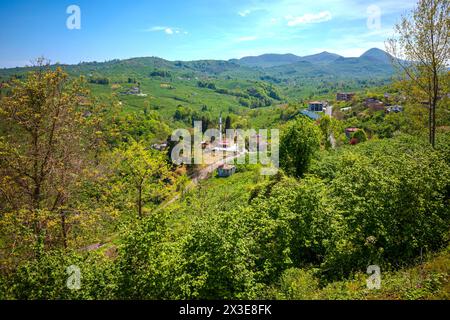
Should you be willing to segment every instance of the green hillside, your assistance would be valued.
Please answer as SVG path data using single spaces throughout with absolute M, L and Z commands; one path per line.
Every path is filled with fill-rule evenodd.
M 50 68 L 62 67 L 73 78 L 83 77 L 92 93 L 93 98 L 106 105 L 113 103 L 119 107 L 123 115 L 134 113 L 141 115 L 155 112 L 162 120 L 167 128 L 156 134 L 152 141 L 161 142 L 171 129 L 183 127 L 192 127 L 193 121 L 203 121 L 205 126 L 217 126 L 220 113 L 225 118 L 230 116 L 234 127 L 241 128 L 262 128 L 271 127 L 297 113 L 308 99 L 319 98 L 334 99 L 336 91 L 364 91 L 390 83 L 385 61 L 373 63 L 373 58 L 343 58 L 330 53 L 323 53 L 306 57 L 299 57 L 291 55 L 264 55 L 254 59 L 264 64 L 270 63 L 264 68 L 243 66 L 241 60 L 225 61 L 213 60 L 191 61 L 170 61 L 154 57 L 83 63 L 76 65 L 54 65 Z M 24 79 L 33 68 L 0 69 L 0 81 L 7 82 L 14 78 Z

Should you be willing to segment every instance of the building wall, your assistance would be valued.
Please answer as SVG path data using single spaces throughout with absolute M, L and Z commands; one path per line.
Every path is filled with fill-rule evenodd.
M 309 107 L 309 111 L 320 112 L 322 112 L 325 106 L 325 105 L 321 103 L 322 104 L 310 104 Z
M 348 101 L 352 100 L 352 98 L 356 95 L 353 93 L 338 93 L 337 96 L 337 101 Z

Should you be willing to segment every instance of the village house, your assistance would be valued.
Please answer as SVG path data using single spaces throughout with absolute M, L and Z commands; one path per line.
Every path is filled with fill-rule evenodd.
M 153 144 L 151 147 L 152 149 L 160 151 L 163 151 L 167 149 L 168 145 L 167 143 L 163 143 L 161 144 Z
M 124 92 L 122 92 L 122 94 L 127 95 L 137 95 L 141 94 L 141 90 L 140 87 L 136 86 L 134 86 L 132 87 L 126 91 Z
M 224 178 L 229 177 L 236 173 L 236 167 L 232 165 L 224 164 L 220 166 L 219 166 L 217 170 L 218 170 L 218 176 Z
M 380 111 L 384 110 L 384 103 L 381 101 L 373 98 L 369 98 L 365 100 L 364 104 L 365 106 L 373 111 Z
M 301 113 L 299 114 L 301 114 L 315 121 L 320 119 L 320 115 L 314 112 L 307 110 L 303 110 L 299 112 Z
M 140 94 L 140 88 L 138 87 L 133 87 L 127 92 L 130 94 Z
M 339 101 L 351 101 L 355 95 L 355 93 L 337 93 L 336 100 Z
M 326 107 L 328 106 L 327 102 L 313 101 L 309 103 L 309 105 L 308 110 L 314 112 L 323 112 Z
M 396 106 L 391 106 L 386 108 L 386 113 L 393 113 L 391 112 L 398 113 L 403 112 L 403 107 L 398 105 L 394 105 Z
M 217 142 L 216 146 L 211 150 L 214 152 L 230 152 L 237 153 L 238 151 L 238 147 L 236 143 L 233 143 L 225 139 L 220 140 L 222 141 Z
M 357 128 L 351 127 L 353 128 L 347 128 L 345 131 L 345 133 L 347 137 L 348 138 L 350 139 L 354 133 L 360 130 L 361 129 Z

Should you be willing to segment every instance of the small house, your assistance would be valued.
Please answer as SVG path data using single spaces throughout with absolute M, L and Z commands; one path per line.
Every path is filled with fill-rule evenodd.
M 308 110 L 314 112 L 323 112 L 325 108 L 326 108 L 328 104 L 326 102 L 314 101 L 313 101 L 309 103 L 309 105 Z
M 229 141 L 225 139 L 220 140 L 222 141 L 217 142 L 215 147 L 214 147 L 212 151 L 215 152 L 234 152 L 234 153 L 238 152 L 238 147 L 236 144 Z
M 352 100 L 355 95 L 355 93 L 337 93 L 336 100 L 339 101 L 347 101 L 347 102 Z
M 140 88 L 138 87 L 132 87 L 129 91 L 130 94 L 140 94 Z
M 398 105 L 394 105 L 396 106 L 391 106 L 386 108 L 386 112 L 389 113 L 398 113 L 403 112 L 403 107 Z
M 167 143 L 163 143 L 161 144 L 154 144 L 150 147 L 152 147 L 152 149 L 159 151 L 163 151 L 167 149 L 168 148 L 168 144 Z
M 229 177 L 235 174 L 236 172 L 236 167 L 232 165 L 224 164 L 218 167 L 218 176 L 224 178 Z
M 311 119 L 312 120 L 316 121 L 320 119 L 320 115 L 314 112 L 307 110 L 303 110 L 299 113 Z
M 380 111 L 384 110 L 384 103 L 381 101 L 373 98 L 369 98 L 365 100 L 365 106 L 373 111 Z
M 350 139 L 355 132 L 359 131 L 359 128 L 347 128 L 345 131 L 345 133 L 347 137 L 348 138 Z

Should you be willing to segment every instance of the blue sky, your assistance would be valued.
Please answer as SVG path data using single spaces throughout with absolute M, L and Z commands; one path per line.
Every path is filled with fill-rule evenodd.
M 414 7 L 415 0 L 308 0 L 168 0 L 164 1 L 144 0 L 0 0 L 0 67 L 24 66 L 39 56 L 44 56 L 53 62 L 76 63 L 83 61 L 101 61 L 134 57 L 155 56 L 171 60 L 227 59 L 266 53 L 289 53 L 305 55 L 328 51 L 347 56 L 358 56 L 371 47 L 384 48 L 384 40 L 392 34 L 392 28 L 402 15 Z M 81 11 L 81 30 L 69 30 L 65 24 L 70 15 L 65 12 L 70 5 L 77 5 Z

